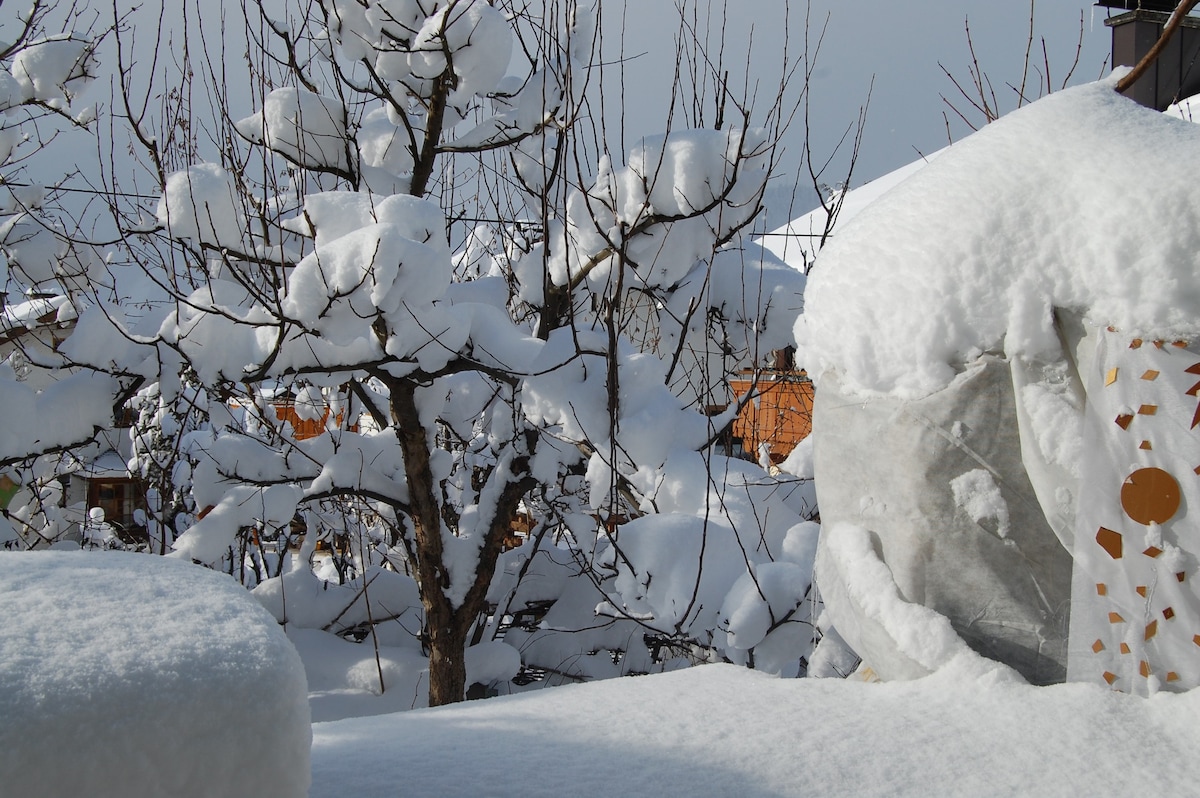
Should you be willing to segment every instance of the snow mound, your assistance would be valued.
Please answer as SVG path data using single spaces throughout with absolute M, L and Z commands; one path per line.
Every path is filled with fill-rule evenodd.
M 394 795 L 399 784 L 410 795 L 562 796 L 565 784 L 574 796 L 649 795 L 735 795 L 744 798 L 780 798 L 784 796 L 969 796 L 1178 795 L 1195 793 L 1194 748 L 1200 744 L 1200 724 L 1195 723 L 1200 691 L 1142 700 L 1089 685 L 1038 687 L 947 672 L 916 681 L 870 684 L 852 679 L 777 679 L 733 665 L 708 665 L 665 674 L 610 680 L 440 708 L 314 725 L 312 797 Z M 497 732 L 522 743 L 526 752 L 516 756 L 511 745 L 497 744 Z
M 796 330 L 805 367 L 818 378 L 829 369 L 841 370 L 846 392 L 915 398 L 945 387 L 965 363 L 987 350 L 1031 359 L 1058 348 L 1052 312 L 1061 308 L 1083 313 L 1090 324 L 1115 326 L 1130 338 L 1185 339 L 1200 334 L 1200 283 L 1195 278 L 1200 252 L 1200 228 L 1193 223 L 1200 213 L 1200 127 L 1138 105 L 1114 92 L 1115 75 L 1104 81 L 1058 92 L 1009 115 L 958 144 L 864 210 L 823 248 L 807 287 L 805 313 Z
M 0 779 L 5 794 L 35 796 L 233 795 L 298 796 L 308 791 L 311 729 L 304 670 L 296 651 L 271 616 L 227 576 L 187 564 L 144 555 L 47 552 L 0 554 L 0 612 L 6 620 L 0 644 Z

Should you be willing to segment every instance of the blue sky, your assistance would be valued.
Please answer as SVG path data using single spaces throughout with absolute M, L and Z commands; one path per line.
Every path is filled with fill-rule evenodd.
M 725 64 L 734 83 L 742 83 L 749 60 L 751 79 L 760 81 L 760 106 L 780 79 L 780 57 L 786 45 L 793 59 L 803 54 L 807 8 L 814 42 L 822 25 L 827 26 L 813 78 L 811 135 L 816 153 L 826 157 L 848 124 L 853 123 L 874 79 L 864 143 L 854 183 L 875 178 L 947 143 L 945 112 L 951 115 L 951 131 L 956 139 L 971 131 L 945 107 L 941 94 L 953 97 L 956 91 L 938 62 L 965 81 L 971 61 L 963 22 L 969 19 L 979 63 L 992 79 L 1003 111 L 1015 106 L 1015 93 L 1004 84 L 1019 84 L 1030 22 L 1029 0 L 792 0 L 727 0 Z M 674 76 L 673 59 L 680 5 L 689 14 L 709 15 L 716 29 L 723 0 L 599 0 L 605 20 L 605 53 L 619 52 L 619 26 L 624 22 L 624 52 L 628 59 L 625 86 L 627 135 L 634 138 L 663 131 Z M 1094 7 L 1089 0 L 1035 0 L 1035 65 L 1041 67 L 1041 38 L 1045 39 L 1053 83 L 1060 84 L 1075 55 L 1082 15 L 1084 29 L 1083 48 L 1074 82 L 1100 77 L 1110 48 L 1110 33 L 1102 22 L 1108 11 Z M 787 144 L 794 162 L 804 139 L 802 121 L 791 129 Z M 242 17 L 233 0 L 224 0 L 231 24 Z M 269 0 L 273 9 L 298 6 L 289 0 Z M 150 30 L 140 30 L 140 41 L 149 38 Z M 206 14 L 207 25 L 215 28 L 215 18 Z
M 991 79 L 1003 111 L 1015 107 L 1015 92 L 1005 84 L 1019 84 L 1030 22 L 1030 4 L 1025 0 L 811 0 L 728 0 L 725 61 L 733 84 L 746 85 L 747 62 L 751 88 L 758 81 L 761 108 L 779 82 L 781 56 L 786 47 L 793 59 L 803 56 L 807 8 L 813 44 L 824 25 L 825 29 L 812 84 L 810 139 L 817 157 L 828 158 L 841 134 L 855 121 L 874 80 L 862 149 L 852 186 L 877 177 L 947 144 L 947 114 L 951 133 L 957 140 L 971 131 L 943 102 L 943 93 L 967 111 L 939 62 L 966 83 L 971 60 L 963 23 L 969 19 L 979 63 Z M 614 33 L 624 21 L 626 142 L 663 131 L 674 77 L 674 40 L 679 24 L 678 4 L 690 14 L 710 14 L 711 27 L 718 30 L 720 0 L 602 0 L 608 54 L 617 51 L 621 39 Z M 1033 65 L 1042 68 L 1041 40 L 1045 39 L 1052 80 L 1057 88 L 1074 58 L 1083 17 L 1083 48 L 1073 82 L 1097 79 L 1106 68 L 1111 36 L 1102 21 L 1108 12 L 1084 0 L 1035 0 Z M 797 119 L 785 139 L 790 170 L 794 175 L 805 137 L 803 120 Z M 156 14 L 138 24 L 138 47 L 145 50 L 157 29 Z M 827 182 L 835 183 L 844 177 L 844 160 L 831 164 Z M 206 13 L 206 38 L 219 31 L 219 18 Z M 808 193 L 797 200 L 795 212 L 807 211 L 815 202 Z M 225 0 L 230 26 L 241 20 L 232 0 Z M 273 8 L 296 5 L 288 0 L 271 0 Z M 1031 70 L 1031 85 L 1036 86 L 1039 74 Z
M 1019 85 L 1030 23 L 1030 4 L 1022 1 L 968 0 L 812 0 L 810 17 L 813 31 L 829 19 L 814 75 L 811 136 L 817 153 L 828 153 L 847 125 L 854 121 L 874 79 L 865 137 L 854 184 L 877 177 L 947 143 L 946 113 L 956 140 L 971 131 L 942 101 L 943 94 L 966 109 L 939 63 L 964 82 L 969 80 L 970 55 L 964 24 L 968 19 L 979 63 L 992 80 L 1002 111 L 1014 108 L 1017 93 L 1005 84 Z M 673 0 L 628 0 L 631 17 L 641 21 L 626 26 L 626 53 L 647 53 L 630 64 L 639 77 L 625 84 L 630 118 L 647 133 L 663 127 L 663 98 L 669 96 L 671 38 L 678 20 Z M 1103 23 L 1108 11 L 1077 0 L 1038 0 L 1035 5 L 1033 65 L 1043 70 L 1041 41 L 1044 36 L 1052 81 L 1059 88 L 1075 56 L 1082 14 L 1083 47 L 1072 83 L 1095 79 L 1106 73 L 1111 37 Z M 752 73 L 768 82 L 778 74 L 778 57 L 788 36 L 794 56 L 803 50 L 805 3 L 785 0 L 743 0 L 730 3 L 727 63 L 739 65 L 751 40 Z M 797 124 L 790 133 L 787 144 L 795 152 L 803 140 L 803 126 Z M 619 4 L 606 0 L 605 13 L 614 20 Z M 1031 91 L 1036 97 L 1038 73 L 1030 70 Z M 783 24 L 786 9 L 792 14 L 790 31 Z

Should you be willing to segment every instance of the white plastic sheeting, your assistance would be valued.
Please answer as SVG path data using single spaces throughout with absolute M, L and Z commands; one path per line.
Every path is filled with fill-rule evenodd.
M 1107 683 L 1122 691 L 1145 695 L 1160 689 L 1186 689 L 1200 685 L 1200 573 L 1197 565 L 1196 517 L 1190 508 L 1200 507 L 1200 436 L 1195 429 L 1200 421 L 1200 347 L 1184 347 L 1183 342 L 1131 340 L 1117 332 L 1104 332 L 1087 379 L 1089 400 L 1084 439 L 1086 443 L 1077 519 L 1069 675 L 1072 680 Z
M 970 366 L 950 386 L 920 400 L 877 398 L 865 402 L 843 393 L 835 378 L 825 377 L 816 395 L 815 415 L 821 420 L 814 452 L 823 532 L 817 563 L 817 579 L 835 628 L 882 678 L 915 678 L 932 672 L 911 660 L 894 642 L 904 630 L 882 628 L 864 616 L 861 601 L 843 601 L 846 564 L 831 549 L 843 523 L 869 531 L 878 557 L 887 564 L 902 598 L 945 615 L 961 637 L 980 653 L 1011 665 L 1033 683 L 1054 683 L 1065 678 L 1071 559 L 1046 521 L 1022 462 L 1013 387 L 1008 363 L 999 357 L 985 356 Z M 998 493 L 1008 523 L 1002 528 L 997 514 L 972 513 L 955 481 L 981 471 L 990 477 L 988 494 Z
M 1200 193 L 1200 128 L 1139 106 L 1114 92 L 1116 73 L 1105 81 L 1055 93 L 982 129 L 870 205 L 821 252 L 805 293 L 805 314 L 797 325 L 798 359 L 816 376 L 815 463 L 823 532 L 817 560 L 817 581 L 837 630 L 876 672 L 888 679 L 921 675 L 897 644 L 907 631 L 869 609 L 844 581 L 853 568 L 835 537 L 848 527 L 866 530 L 877 557 L 889 568 L 900 598 L 942 614 L 974 650 L 1009 664 L 1035 684 L 1077 678 L 1139 693 L 1200 685 L 1200 628 L 1190 628 L 1191 582 L 1200 546 L 1188 514 L 1200 465 L 1200 437 L 1192 428 L 1199 388 L 1177 364 L 1196 360 L 1185 342 L 1200 341 Z M 1124 504 L 1128 493 L 1179 494 L 1159 521 Z M 1150 437 L 1136 437 L 1138 427 L 1157 428 Z M 1109 381 L 1113 367 L 1126 377 Z

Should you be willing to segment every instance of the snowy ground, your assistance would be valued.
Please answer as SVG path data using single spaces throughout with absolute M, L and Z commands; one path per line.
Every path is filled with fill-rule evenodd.
M 714 665 L 661 675 L 612 680 L 429 710 L 314 724 L 312 796 L 534 796 L 729 795 L 745 796 L 1002 795 L 1195 795 L 1200 774 L 1194 751 L 1200 749 L 1200 693 L 1162 694 L 1144 700 L 1081 684 L 1036 688 L 1021 684 L 1003 672 L 978 668 L 978 661 L 913 682 L 874 683 L 823 679 L 780 680 L 732 666 Z

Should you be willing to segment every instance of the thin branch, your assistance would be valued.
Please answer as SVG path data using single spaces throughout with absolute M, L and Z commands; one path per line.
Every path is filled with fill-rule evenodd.
M 1183 0 L 1179 4 L 1166 24 L 1161 35 L 1153 46 L 1131 71 L 1118 81 L 1115 88 L 1118 93 L 1123 93 L 1134 85 L 1156 61 L 1166 47 L 1172 37 L 1182 24 L 1184 18 L 1196 7 L 1200 0 Z

